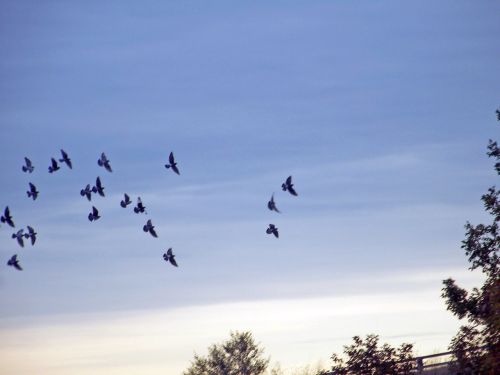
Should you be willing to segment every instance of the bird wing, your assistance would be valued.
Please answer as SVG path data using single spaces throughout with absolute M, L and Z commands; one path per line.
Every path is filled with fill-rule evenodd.
M 15 261 L 13 264 L 13 265 L 16 269 L 21 271 L 23 270 L 21 266 L 20 266 L 18 261 Z
M 288 186 L 288 190 L 292 195 L 297 196 L 298 196 L 297 192 L 295 190 L 292 186 Z
M 168 252 L 166 253 L 169 257 L 173 255 L 172 248 L 170 248 L 166 251 Z
M 123 200 L 127 203 L 130 203 L 131 201 L 129 196 L 127 196 L 129 195 L 125 193 L 124 196 L 125 200 Z
M 30 235 L 34 234 L 35 232 L 33 228 L 32 227 L 28 225 L 27 228 Z
M 174 172 L 179 175 L 180 175 L 180 171 L 179 170 L 175 164 L 172 164 L 171 167 Z
M 54 158 L 51 158 L 51 164 L 53 169 L 56 169 L 58 167 L 57 162 Z
M 292 176 L 289 176 L 286 180 L 286 185 L 289 187 L 292 183 Z
M 68 156 L 66 152 L 62 149 L 59 151 L 61 151 L 62 157 L 65 161 L 66 160 L 68 159 Z
M 109 160 L 107 160 L 104 164 L 105 169 L 109 172 L 112 172 L 112 169 L 109 163 Z
M 178 265 L 176 261 L 174 256 L 172 255 L 169 259 L 169 261 L 173 266 L 178 267 Z
M 169 155 L 169 162 L 171 165 L 175 163 L 175 160 L 173 152 L 172 151 Z
M 93 216 L 98 216 L 98 211 L 96 207 L 94 205 L 92 208 L 92 212 Z
M 17 233 L 16 237 L 17 239 L 18 244 L 22 247 L 24 247 L 23 235 L 22 232 L 24 230 L 19 230 Z
M 149 230 L 149 231 L 153 237 L 157 238 L 158 236 L 155 230 L 154 231 L 154 227 L 150 227 Z
M 32 163 L 30 159 L 26 157 L 24 157 L 25 161 L 27 167 L 30 168 L 32 167 Z
M 151 219 L 148 219 L 147 222 L 147 226 L 149 227 L 153 227 Z

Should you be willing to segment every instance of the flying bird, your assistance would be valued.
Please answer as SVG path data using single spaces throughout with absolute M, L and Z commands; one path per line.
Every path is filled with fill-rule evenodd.
M 134 211 L 136 214 L 143 213 L 147 214 L 146 209 L 145 211 L 146 207 L 143 204 L 141 199 L 142 198 L 138 197 L 136 207 L 134 207 Z
M 23 270 L 19 263 L 18 259 L 17 258 L 17 254 L 15 254 L 8 260 L 7 265 L 15 268 L 20 271 L 22 271 Z
M 32 197 L 33 200 L 36 200 L 38 196 L 39 192 L 36 190 L 36 186 L 30 182 L 29 184 L 30 190 L 26 192 L 28 197 Z
M 112 168 L 111 168 L 109 159 L 107 159 L 107 158 L 104 152 L 103 152 L 97 162 L 99 166 L 104 167 L 108 172 L 112 172 Z
M 62 163 L 64 162 L 71 170 L 72 168 L 72 163 L 70 158 L 69 158 L 67 153 L 62 149 L 60 150 L 61 152 L 62 158 L 58 161 Z
M 148 231 L 153 237 L 157 238 L 158 236 L 154 229 L 155 228 L 153 225 L 151 220 L 148 220 L 146 224 L 146 225 L 143 226 L 143 231 L 147 233 Z
M 93 211 L 89 213 L 88 218 L 91 222 L 99 219 L 100 218 L 98 210 L 93 205 L 92 210 Z
M 25 164 L 26 165 L 22 166 L 22 170 L 23 172 L 27 172 L 32 173 L 34 169 L 34 167 L 30 159 L 24 156 Z
M 17 240 L 18 244 L 22 247 L 24 247 L 24 243 L 23 239 L 24 233 L 23 235 L 24 229 L 21 229 L 16 232 L 18 233 L 13 233 L 12 236 L 12 238 Z
M 83 198 L 84 195 L 88 200 L 89 201 L 91 201 L 91 196 L 92 190 L 89 183 L 88 183 L 84 189 L 81 189 L 80 194 Z
M 173 152 L 171 152 L 169 156 L 169 164 L 167 164 L 164 166 L 168 169 L 171 168 L 176 174 L 180 175 L 179 169 L 177 168 L 177 164 L 175 161 Z
M 280 213 L 280 212 L 277 208 L 274 199 L 274 194 L 273 194 L 270 200 L 267 204 L 269 210 L 274 211 Z
M 24 234 L 24 238 L 28 239 L 28 237 L 31 241 L 32 246 L 34 245 L 36 241 L 36 237 L 37 233 L 35 231 L 32 227 L 28 225 L 27 227 L 28 231 L 29 232 Z
M 163 254 L 163 259 L 168 262 L 170 262 L 173 266 L 178 267 L 178 265 L 176 261 L 175 260 L 175 256 L 172 251 L 172 248 L 169 248 L 166 253 Z
M 292 183 L 292 176 L 290 176 L 286 179 L 285 183 L 282 184 L 282 189 L 283 191 L 287 191 L 291 194 L 295 196 L 297 196 L 298 195 L 294 188 L 292 187 L 294 186 Z
M 279 234 L 278 229 L 274 224 L 269 224 L 269 226 L 267 230 L 266 231 L 267 234 L 272 234 L 277 238 L 279 238 Z
M 8 206 L 6 206 L 6 208 L 4 210 L 4 214 L 0 217 L 0 221 L 3 223 L 7 223 L 9 226 L 14 227 L 15 227 L 15 225 L 13 221 L 11 214 L 10 216 L 10 211 Z
M 125 208 L 130 204 L 133 202 L 131 201 L 129 196 L 127 195 L 129 194 L 124 193 L 124 198 L 125 199 L 121 200 L 120 205 L 121 207 Z
M 96 181 L 96 185 L 92 188 L 92 190 L 94 193 L 98 193 L 99 195 L 103 197 L 105 196 L 104 191 L 104 187 L 103 187 L 101 182 L 100 177 L 97 177 Z
M 57 163 L 57 161 L 53 158 L 51 158 L 51 166 L 48 167 L 49 174 L 50 173 L 52 173 L 60 169 L 60 168 Z

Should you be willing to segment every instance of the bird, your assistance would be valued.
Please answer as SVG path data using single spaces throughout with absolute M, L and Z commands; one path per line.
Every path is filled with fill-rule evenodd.
M 4 214 L 0 217 L 0 221 L 3 223 L 7 223 L 9 226 L 14 227 L 15 227 L 15 225 L 13 221 L 11 214 L 10 216 L 10 211 L 8 206 L 6 206 L 6 208 L 4 210 Z
M 168 169 L 171 168 L 176 174 L 180 175 L 179 169 L 177 168 L 177 164 L 175 161 L 173 152 L 170 152 L 169 159 L 169 164 L 167 164 L 164 166 Z
M 272 234 L 277 238 L 279 238 L 279 234 L 278 229 L 274 224 L 269 224 L 269 226 L 267 230 L 266 231 L 267 234 Z
M 283 191 L 287 191 L 291 194 L 295 196 L 297 196 L 298 195 L 294 188 L 292 187 L 294 186 L 292 183 L 292 176 L 290 176 L 286 179 L 285 183 L 282 184 L 282 189 Z
M 280 213 L 280 212 L 277 208 L 274 199 L 274 192 L 271 198 L 267 204 L 268 209 L 272 211 L 274 211 Z
M 32 183 L 30 181 L 29 185 L 30 189 L 31 190 L 27 191 L 27 195 L 28 197 L 32 197 L 33 200 L 36 200 L 38 196 L 39 192 L 36 190 L 36 186 Z
M 28 239 L 28 237 L 31 241 L 32 246 L 34 245 L 36 241 L 36 237 L 37 233 L 35 231 L 32 227 L 28 225 L 27 227 L 28 231 L 29 232 L 24 234 L 24 238 Z
M 57 161 L 53 158 L 51 158 L 51 166 L 48 167 L 49 174 L 50 173 L 52 173 L 60 169 L 60 168 L 57 163 Z
M 178 265 L 175 259 L 175 256 L 172 251 L 172 248 L 169 248 L 166 253 L 163 254 L 163 259 L 168 262 L 170 262 L 173 266 L 178 267 Z
M 104 152 L 102 152 L 100 157 L 97 162 L 99 166 L 104 167 L 108 172 L 112 172 L 112 167 L 111 169 L 109 158 L 108 160 Z
M 146 225 L 143 226 L 143 231 L 147 233 L 148 231 L 153 237 L 157 238 L 158 236 L 154 229 L 154 227 L 151 220 L 148 220 L 146 224 Z
M 21 229 L 16 232 L 18 233 L 13 233 L 12 236 L 13 239 L 17 239 L 18 244 L 22 247 L 24 247 L 24 243 L 23 239 L 24 233 L 23 235 L 24 229 Z
M 125 208 L 130 204 L 133 202 L 131 201 L 129 196 L 127 195 L 129 194 L 124 193 L 124 198 L 125 199 L 121 200 L 120 205 L 121 207 Z
M 91 201 L 91 196 L 92 190 L 89 183 L 88 183 L 84 189 L 81 189 L 80 194 L 83 198 L 84 195 L 88 200 L 89 201 Z
M 17 258 L 17 254 L 15 254 L 8 260 L 7 264 L 8 266 L 12 266 L 18 270 L 21 271 L 23 270 L 19 263 L 18 259 Z
M 96 207 L 94 205 L 92 208 L 92 212 L 89 213 L 88 218 L 91 222 L 99 219 L 100 218 L 99 213 Z
M 136 214 L 143 213 L 147 214 L 146 209 L 145 211 L 146 207 L 143 204 L 141 199 L 142 198 L 138 197 L 136 207 L 134 207 L 134 211 Z
M 32 173 L 34 169 L 34 167 L 30 159 L 24 156 L 25 164 L 26 165 L 22 166 L 22 170 L 23 172 L 27 172 Z
M 104 187 L 103 187 L 99 176 L 98 178 L 97 176 L 96 180 L 96 184 L 92 189 L 93 192 L 98 194 L 103 197 L 105 196 L 104 191 Z
M 62 149 L 60 150 L 61 152 L 62 157 L 63 158 L 59 159 L 59 162 L 67 164 L 67 165 L 71 170 L 72 168 L 72 163 L 70 158 L 69 158 L 67 153 Z

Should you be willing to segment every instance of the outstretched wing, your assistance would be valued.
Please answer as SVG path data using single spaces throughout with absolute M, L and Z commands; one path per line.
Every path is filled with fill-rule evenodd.
M 156 232 L 152 226 L 151 228 L 150 226 L 149 231 L 153 237 L 157 238 L 158 236 Z
M 292 186 L 288 186 L 288 190 L 290 193 L 291 194 L 295 196 L 298 196 L 297 192 L 295 190 Z
M 170 152 L 169 157 L 169 162 L 172 166 L 175 162 L 175 160 L 173 152 Z
M 174 256 L 173 255 L 169 257 L 169 261 L 173 266 L 178 267 L 178 265 L 176 261 Z

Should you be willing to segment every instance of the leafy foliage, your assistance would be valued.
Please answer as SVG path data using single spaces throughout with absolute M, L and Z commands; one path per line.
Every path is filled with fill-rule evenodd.
M 190 367 L 182 374 L 186 375 L 259 375 L 264 373 L 269 363 L 269 359 L 263 358 L 263 349 L 256 344 L 250 332 L 231 332 L 230 339 L 220 344 L 215 344 L 209 347 L 207 357 L 202 357 L 196 354 L 195 355 Z
M 470 293 L 456 285 L 455 280 L 450 278 L 443 281 L 442 297 L 446 300 L 447 308 L 460 319 L 467 319 L 467 325 L 461 327 L 459 331 L 450 344 L 450 348 L 453 352 L 457 363 L 455 371 L 459 374 L 495 374 L 496 369 L 500 368 L 500 266 L 499 262 L 500 240 L 499 232 L 500 216 L 500 191 L 492 186 L 482 197 L 485 209 L 492 217 L 492 223 L 487 225 L 482 224 L 474 225 L 468 222 L 465 226 L 466 236 L 462 242 L 462 246 L 469 261 L 471 270 L 480 269 L 486 276 L 486 280 L 481 289 L 474 288 Z M 490 140 L 487 155 L 496 159 L 495 169 L 500 176 L 500 150 L 496 142 Z M 500 113 L 497 109 L 497 115 L 500 121 Z
M 334 353 L 331 357 L 333 364 L 330 372 L 322 372 L 321 375 L 331 374 L 340 375 L 403 375 L 410 374 L 412 369 L 414 369 L 413 356 L 413 344 L 403 344 L 398 348 L 393 348 L 387 343 L 379 347 L 379 337 L 376 335 L 367 335 L 365 340 L 357 336 L 353 336 L 353 345 L 344 346 L 344 353 L 345 359 Z

